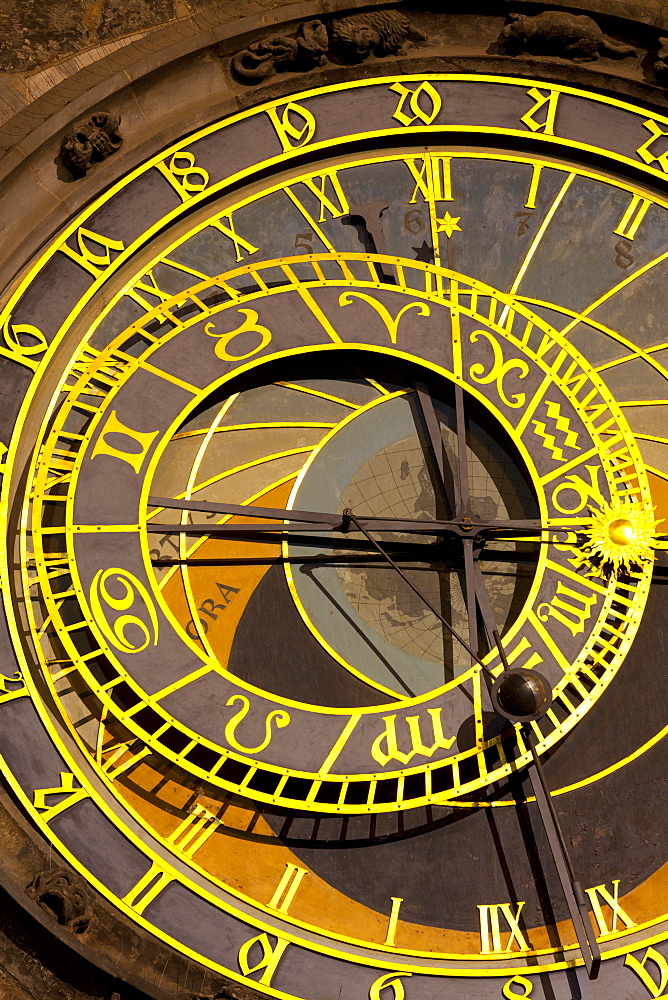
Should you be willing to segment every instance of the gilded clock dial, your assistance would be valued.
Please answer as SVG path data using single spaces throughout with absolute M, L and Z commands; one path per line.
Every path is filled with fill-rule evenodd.
M 503 667 L 495 632 L 510 663 L 543 674 L 554 700 L 531 727 L 605 959 L 594 998 L 616 996 L 612 973 L 653 996 L 663 992 L 666 838 L 642 805 L 662 793 L 665 772 L 661 518 L 668 514 L 665 349 L 661 323 L 668 216 L 648 112 L 524 82 L 435 77 L 331 88 L 230 119 L 152 161 L 76 220 L 26 276 L 3 315 L 3 358 L 25 372 L 26 402 L 8 448 L 4 500 L 12 550 L 4 568 L 3 597 L 17 663 L 0 681 L 4 775 L 45 836 L 127 915 L 196 960 L 275 997 L 396 1000 L 468 995 L 572 998 L 581 955 L 525 775 L 531 759 L 525 731 L 495 714 L 489 689 Z M 373 151 L 361 153 L 352 113 L 374 133 Z M 67 307 L 49 300 L 51 286 L 66 289 Z

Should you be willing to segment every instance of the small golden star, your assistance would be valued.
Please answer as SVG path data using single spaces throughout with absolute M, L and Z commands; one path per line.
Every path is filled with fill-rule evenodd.
M 462 217 L 452 217 L 449 212 L 446 212 L 445 217 L 441 219 L 436 219 L 437 225 L 437 232 L 445 232 L 450 239 L 454 231 L 461 231 L 461 228 L 458 224 L 461 218 Z

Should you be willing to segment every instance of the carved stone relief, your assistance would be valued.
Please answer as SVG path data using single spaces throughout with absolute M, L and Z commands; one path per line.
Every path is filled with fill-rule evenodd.
M 78 934 L 83 933 L 87 928 L 93 915 L 91 899 L 86 883 L 78 875 L 65 869 L 57 869 L 44 870 L 36 876 L 26 890 L 27 894 L 38 903 L 40 907 L 61 925 Z
M 89 118 L 76 123 L 66 134 L 61 142 L 60 157 L 63 164 L 75 178 L 83 177 L 94 163 L 102 161 L 120 148 L 124 138 L 118 132 L 121 120 L 119 114 L 103 111 L 96 111 Z
M 638 55 L 637 50 L 631 46 L 616 42 L 607 36 L 594 19 L 586 15 L 577 15 L 556 11 L 547 11 L 534 16 L 510 13 L 508 22 L 502 29 L 502 38 L 506 40 L 506 54 L 517 54 L 525 52 L 535 55 L 557 56 L 575 61 L 588 61 L 601 57 L 622 58 Z
M 380 57 L 403 54 L 412 42 L 424 40 L 425 36 L 415 28 L 404 13 L 397 11 L 373 11 L 333 19 L 325 23 L 319 20 L 304 23 L 295 37 L 284 35 L 275 36 L 253 43 L 233 57 L 231 65 L 235 76 L 247 84 L 257 83 L 276 73 L 285 72 L 305 72 L 328 61 L 340 63 L 360 63 L 371 56 Z
M 665 84 L 668 83 L 668 37 L 662 37 L 658 39 L 659 47 L 657 54 L 657 59 L 654 64 L 654 69 L 660 81 Z

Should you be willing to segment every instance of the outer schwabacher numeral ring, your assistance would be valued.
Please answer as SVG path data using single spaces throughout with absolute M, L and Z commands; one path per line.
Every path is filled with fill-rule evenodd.
M 404 768 L 399 776 L 367 775 L 352 779 L 310 778 L 304 774 L 254 762 L 228 751 L 223 758 L 210 744 L 178 736 L 172 719 L 168 730 L 150 732 L 138 725 L 139 714 L 122 718 L 124 725 L 149 747 L 193 771 L 200 777 L 270 802 L 280 802 L 293 807 L 300 805 L 320 811 L 344 812 L 387 811 L 446 797 L 455 790 L 457 778 L 450 763 Z M 585 713 L 587 699 L 592 700 L 605 685 L 597 672 L 589 670 L 584 675 L 574 675 L 563 685 L 569 689 L 562 695 L 573 718 Z M 477 749 L 468 755 L 477 759 L 485 780 L 496 780 L 510 769 L 499 753 L 499 744 L 490 742 L 479 755 Z M 108 693 L 112 686 L 123 684 L 125 690 L 134 688 L 129 676 L 118 671 L 113 681 L 101 685 L 84 664 L 82 668 L 87 683 L 107 710 L 116 713 L 117 707 Z M 114 358 L 121 357 L 116 342 L 108 355 L 103 356 L 100 367 L 107 371 Z M 467 793 L 482 783 L 479 779 L 460 784 L 456 794 Z M 558 732 L 556 724 L 551 733 L 543 731 L 539 734 L 546 742 Z M 203 286 L 197 286 L 196 292 L 199 303 L 205 300 Z M 140 324 L 136 324 L 126 334 L 133 337 Z M 130 371 L 139 363 L 135 358 L 128 362 Z M 484 292 L 484 287 L 475 282 L 476 294 Z M 526 310 L 516 310 L 526 312 L 532 324 L 537 320 Z M 174 744 L 181 742 L 182 749 L 176 753 Z M 85 446 L 88 435 L 83 434 L 81 448 Z M 354 264 L 366 260 L 355 255 Z M 395 266 L 391 258 L 384 258 L 385 263 Z M 495 779 L 486 776 L 491 770 Z M 63 598 L 61 590 L 54 596 Z M 622 642 L 627 645 L 627 638 L 623 635 Z M 44 491 L 43 483 L 36 492 Z M 155 715 L 155 706 L 148 710 Z M 52 601 L 54 614 L 58 609 Z

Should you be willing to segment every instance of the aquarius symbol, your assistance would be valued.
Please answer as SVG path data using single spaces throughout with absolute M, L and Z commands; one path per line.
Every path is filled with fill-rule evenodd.
M 543 447 L 551 451 L 553 458 L 557 461 L 563 461 L 565 457 L 563 447 L 572 448 L 576 450 L 581 450 L 577 444 L 578 433 L 570 428 L 570 418 L 561 415 L 561 404 L 557 402 L 546 401 L 547 417 L 555 421 L 555 428 L 566 435 L 562 447 L 556 446 L 556 436 L 547 432 L 545 422 L 534 420 L 534 433 L 544 440 Z

